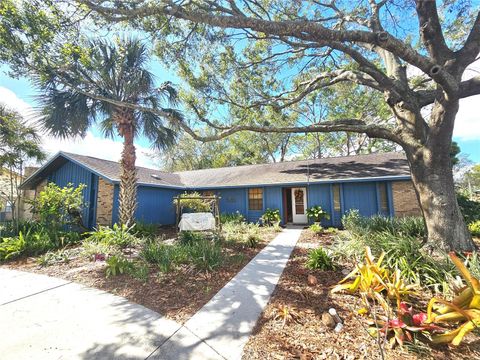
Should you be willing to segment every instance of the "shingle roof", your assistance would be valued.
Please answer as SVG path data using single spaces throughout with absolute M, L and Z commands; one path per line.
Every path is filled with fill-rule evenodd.
M 278 184 L 316 182 L 391 177 L 410 177 L 409 165 L 404 154 L 397 152 L 371 154 L 318 159 L 265 164 L 186 171 L 171 173 L 143 167 L 137 167 L 139 184 L 170 187 L 189 188 L 209 188 L 231 186 L 271 185 Z M 83 165 L 98 174 L 109 179 L 114 182 L 120 182 L 120 165 L 116 162 L 77 154 L 61 152 L 56 156 L 72 160 Z M 50 162 L 25 181 L 24 185 L 35 182 L 33 178 L 44 174 Z
M 120 181 L 121 169 L 119 163 L 114 161 L 106 160 L 93 157 L 70 153 L 62 152 L 64 154 L 68 157 L 77 161 L 83 164 L 87 167 L 115 182 Z M 174 186 L 182 186 L 180 178 L 177 174 L 143 167 L 137 167 L 138 182 L 144 184 Z

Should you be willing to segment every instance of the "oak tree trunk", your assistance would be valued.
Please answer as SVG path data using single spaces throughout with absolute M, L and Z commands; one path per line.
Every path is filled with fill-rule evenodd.
M 121 172 L 119 198 L 119 219 L 120 223 L 129 226 L 133 225 L 135 218 L 135 213 L 137 206 L 137 175 L 135 163 L 136 161 L 136 150 L 134 144 L 134 138 L 135 134 L 134 127 L 134 117 L 132 111 L 129 109 L 121 109 L 117 111 L 116 118 L 119 134 L 123 137 L 124 141 L 121 159 Z
M 410 164 L 412 179 L 423 215 L 428 235 L 428 245 L 433 248 L 441 248 L 445 250 L 466 251 L 472 251 L 476 249 L 458 204 L 454 184 L 450 152 L 454 121 L 458 108 L 458 101 L 436 102 L 432 110 L 430 121 L 431 126 L 425 140 L 421 146 L 403 146 Z

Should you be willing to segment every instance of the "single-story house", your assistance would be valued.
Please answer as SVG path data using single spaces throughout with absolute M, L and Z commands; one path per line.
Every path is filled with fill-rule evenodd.
M 390 216 L 416 215 L 420 213 L 417 199 L 412 185 L 409 166 L 404 154 L 396 152 L 372 154 L 243 166 L 176 172 L 171 173 L 138 166 L 138 206 L 135 219 L 147 223 L 174 224 L 176 219 L 173 198 L 186 191 L 196 191 L 209 195 L 217 194 L 220 198 L 220 213 L 240 212 L 249 222 L 256 222 L 267 208 L 280 210 L 282 222 L 304 224 L 308 222 L 305 211 L 308 207 L 319 205 L 330 214 L 330 220 L 324 222 L 326 226 L 340 226 L 341 216 L 351 209 L 358 209 L 363 216 L 378 214 Z M 58 186 L 86 184 L 83 194 L 87 206 L 83 213 L 84 224 L 90 228 L 100 225 L 110 225 L 118 221 L 118 200 L 120 176 L 120 163 L 97 158 L 64 152 L 59 152 L 24 181 L 21 188 L 41 191 L 47 182 L 55 182 Z

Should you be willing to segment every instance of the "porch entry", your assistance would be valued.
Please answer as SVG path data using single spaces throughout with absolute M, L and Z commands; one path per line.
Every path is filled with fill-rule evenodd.
M 306 214 L 307 204 L 307 191 L 305 187 L 297 187 L 293 188 L 283 188 L 283 199 L 284 219 L 284 223 L 304 224 L 308 223 L 308 219 Z

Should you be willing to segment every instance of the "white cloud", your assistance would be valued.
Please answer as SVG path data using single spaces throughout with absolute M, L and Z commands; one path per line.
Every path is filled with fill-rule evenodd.
M 60 151 L 70 152 L 115 161 L 119 161 L 123 147 L 122 142 L 97 136 L 89 130 L 85 138 L 65 139 L 59 139 L 42 133 L 42 147 L 50 156 Z M 12 91 L 4 87 L 0 87 L 0 103 L 2 103 L 11 109 L 18 112 L 30 123 L 34 121 L 35 115 L 35 111 L 32 106 L 20 98 Z M 154 168 L 158 167 L 158 163 L 154 162 L 151 157 L 153 153 L 151 149 L 143 147 L 137 144 L 137 165 L 147 167 Z
M 454 137 L 464 141 L 473 140 L 480 140 L 480 95 L 465 98 L 460 100 L 460 105 L 455 124 L 454 131 Z M 467 80 L 480 74 L 480 60 L 477 60 L 468 67 L 462 76 L 462 80 Z

